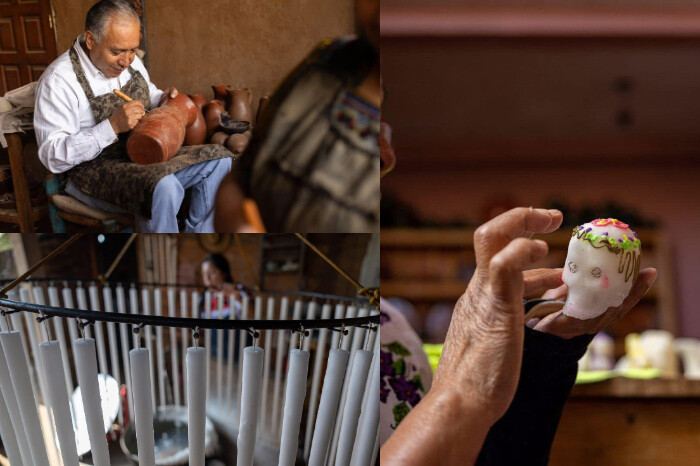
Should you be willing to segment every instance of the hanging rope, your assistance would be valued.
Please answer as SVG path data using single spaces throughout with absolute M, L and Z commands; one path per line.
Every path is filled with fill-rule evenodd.
M 378 306 L 380 302 L 380 292 L 379 288 L 368 287 L 364 287 L 356 280 L 352 277 L 339 266 L 336 264 L 300 233 L 295 233 L 296 236 L 333 268 L 342 276 L 357 288 L 357 293 L 369 298 L 371 305 Z
M 242 243 L 237 232 L 234 236 L 237 246 L 239 249 L 250 274 L 250 277 L 253 283 L 255 291 L 259 292 L 260 288 L 258 283 L 255 277 L 255 274 L 251 263 L 244 249 L 243 248 Z
M 136 238 L 137 234 L 133 232 L 105 274 L 103 276 L 102 274 L 98 275 L 98 279 L 102 285 L 106 285 L 107 281 L 125 254 L 129 247 L 133 242 Z
M 36 271 L 39 268 L 51 260 L 66 249 L 72 244 L 82 237 L 82 232 L 74 235 L 69 239 L 37 263 L 31 267 L 24 273 L 0 291 L 0 297 L 5 298 L 7 297 L 7 292 L 14 288 L 26 278 Z

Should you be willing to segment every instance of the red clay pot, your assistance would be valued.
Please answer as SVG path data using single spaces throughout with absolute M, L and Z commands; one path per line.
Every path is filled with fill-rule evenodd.
M 180 108 L 186 116 L 186 126 L 188 127 L 194 123 L 196 119 L 199 109 L 194 103 L 187 95 L 183 94 L 179 94 L 174 98 L 170 98 L 166 96 L 165 101 L 165 105 L 174 105 Z
M 204 107 L 203 112 L 206 124 L 206 133 L 208 139 L 218 129 L 221 123 L 221 114 L 224 110 L 224 107 L 219 100 L 212 100 Z
M 244 133 L 239 133 L 230 135 L 226 141 L 226 147 L 232 152 L 236 154 L 240 154 L 244 151 L 248 144 L 252 136 L 252 134 L 249 130 Z
M 189 95 L 190 98 L 200 110 L 200 112 L 205 105 L 206 105 L 207 101 L 203 94 L 199 93 L 195 94 Z
M 212 85 L 212 89 L 214 93 L 214 99 L 216 100 L 220 100 L 225 103 L 229 103 L 228 102 L 227 90 L 231 88 L 231 86 L 229 85 Z
M 229 137 L 227 133 L 223 132 L 217 132 L 212 135 L 211 139 L 211 143 L 213 144 L 224 145 L 226 142 L 228 137 Z
M 143 117 L 132 131 L 127 142 L 127 153 L 133 162 L 145 165 L 169 160 L 175 155 L 182 145 L 185 138 L 187 114 L 179 105 L 166 105 L 152 110 Z
M 206 122 L 203 115 L 201 111 L 198 111 L 195 123 L 187 128 L 185 136 L 184 145 L 190 146 L 195 145 L 199 145 L 204 143 L 206 139 Z
M 261 98 L 260 97 L 259 104 L 256 115 L 255 125 L 257 126 L 259 123 L 262 115 L 265 108 L 269 103 L 270 102 L 270 98 L 269 96 L 265 96 Z
M 248 88 L 244 89 L 226 89 L 230 100 L 227 109 L 231 119 L 234 120 L 245 121 L 253 123 L 252 114 L 250 107 L 252 100 L 252 91 Z

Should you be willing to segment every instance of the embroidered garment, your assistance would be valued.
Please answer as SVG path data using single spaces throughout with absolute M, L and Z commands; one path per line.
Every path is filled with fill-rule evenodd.
M 380 310 L 380 337 L 381 341 L 380 362 L 380 446 L 386 441 L 407 414 L 422 398 L 430 388 L 432 381 L 432 371 L 422 347 L 421 339 L 410 326 L 401 313 L 390 305 L 387 301 L 381 299 Z

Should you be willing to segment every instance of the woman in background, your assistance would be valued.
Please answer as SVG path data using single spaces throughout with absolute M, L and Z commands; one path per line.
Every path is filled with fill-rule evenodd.
M 220 254 L 210 254 L 204 258 L 201 264 L 201 273 L 205 291 L 210 291 L 211 307 L 211 319 L 230 319 L 233 311 L 233 319 L 241 319 L 241 296 L 247 293 L 247 289 L 241 285 L 235 283 L 230 271 L 230 266 L 226 258 Z M 199 311 L 200 317 L 206 317 L 205 294 L 203 293 L 200 298 L 199 305 Z M 228 330 L 223 335 L 223 355 L 224 359 L 228 353 Z M 219 332 L 215 331 L 212 334 L 212 354 L 217 355 L 217 337 Z M 234 339 L 234 351 L 238 352 L 237 335 Z M 224 299 L 221 308 L 221 315 L 219 314 L 220 298 Z M 233 304 L 229 301 L 233 298 Z

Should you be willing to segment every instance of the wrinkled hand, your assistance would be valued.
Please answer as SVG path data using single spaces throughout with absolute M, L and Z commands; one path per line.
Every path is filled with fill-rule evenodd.
M 134 128 L 139 121 L 145 114 L 145 109 L 143 104 L 137 100 L 133 100 L 124 104 L 115 110 L 109 118 L 110 123 L 116 134 L 120 134 L 128 131 Z
M 164 104 L 170 99 L 174 98 L 178 95 L 178 91 L 175 87 L 171 87 L 165 91 L 164 92 L 159 102 L 158 106 L 162 106 Z
M 556 210 L 516 208 L 497 217 L 478 228 L 474 235 L 477 269 L 466 291 L 456 304 L 440 362 L 437 368 L 432 390 L 438 389 L 464 394 L 467 405 L 479 407 L 493 423 L 505 413 L 516 391 L 522 357 L 524 332 L 524 317 L 523 296 L 540 293 L 561 284 L 561 269 L 524 271 L 546 255 L 549 249 L 544 241 L 529 239 L 533 233 L 548 233 L 557 229 L 562 221 L 562 213 Z
M 653 284 L 657 276 L 657 271 L 653 268 L 644 268 L 639 274 L 627 297 L 620 306 L 610 308 L 604 313 L 596 318 L 583 320 L 565 315 L 560 311 L 555 312 L 541 319 L 534 319 L 526 324 L 536 330 L 551 334 L 568 339 L 585 334 L 594 334 L 615 323 L 627 314 L 639 301 L 646 293 Z M 545 292 L 542 298 L 561 300 L 565 300 L 568 290 L 566 284 L 559 287 Z

